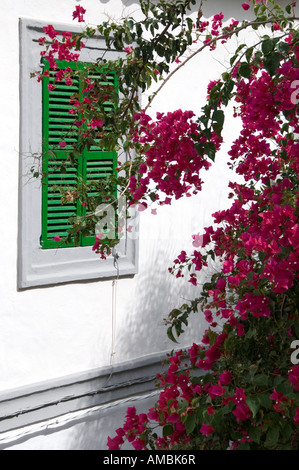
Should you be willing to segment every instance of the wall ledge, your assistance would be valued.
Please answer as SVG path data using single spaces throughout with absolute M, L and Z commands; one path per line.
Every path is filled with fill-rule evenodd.
M 92 370 L 11 390 L 0 393 L 0 449 L 7 445 L 7 441 L 13 441 L 14 431 L 58 418 L 65 415 L 74 414 L 75 421 L 80 413 L 86 411 L 86 415 L 100 407 L 116 404 L 120 400 L 129 400 L 130 398 L 155 393 L 155 378 L 157 373 L 162 373 L 166 371 L 167 352 L 154 354 L 126 362 Z M 31 432 L 26 432 L 28 440 Z M 72 421 L 68 419 L 68 427 Z

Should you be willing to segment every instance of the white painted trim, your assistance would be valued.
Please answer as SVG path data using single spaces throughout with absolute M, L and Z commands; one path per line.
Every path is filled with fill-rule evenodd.
M 19 176 L 18 271 L 18 288 L 22 289 L 68 282 L 89 280 L 114 277 L 116 273 L 112 257 L 102 261 L 89 247 L 74 247 L 43 250 L 40 245 L 41 223 L 41 180 L 30 178 L 30 169 L 36 162 L 36 156 L 41 155 L 42 137 L 42 129 L 41 84 L 35 79 L 30 78 L 30 73 L 40 69 L 40 47 L 38 41 L 39 37 L 44 36 L 43 28 L 48 22 L 21 18 L 19 22 L 20 52 L 20 153 Z M 131 276 L 137 273 L 138 267 L 138 239 L 132 239 L 127 235 L 117 246 L 119 270 L 119 276 Z M 81 61 L 90 61 L 95 60 L 100 56 L 99 52 L 104 52 L 107 60 L 119 57 L 122 53 L 112 49 L 107 51 L 103 38 L 98 37 L 89 40 L 81 55 Z M 53 23 L 53 27 L 59 32 L 66 31 L 79 32 L 81 28 L 70 25 Z M 135 224 L 134 233 L 138 232 L 138 217 L 136 216 L 129 224 Z M 123 160 L 128 157 L 122 152 L 118 159 Z
M 36 423 L 48 421 L 60 416 L 65 416 L 71 413 L 78 413 L 83 410 L 91 409 L 120 400 L 124 400 L 129 397 L 141 395 L 156 390 L 154 381 L 156 374 L 165 372 L 167 367 L 163 365 L 167 358 L 167 352 L 161 352 L 118 364 L 84 372 L 27 386 L 5 391 L 0 393 L 0 444 L 3 434 L 17 429 L 35 425 Z
M 156 397 L 160 393 L 159 389 L 152 392 L 131 396 L 101 405 L 65 414 L 45 421 L 41 421 L 37 423 L 20 428 L 14 429 L 0 434 L 0 450 L 4 450 L 38 436 L 51 434 L 68 429 L 78 424 L 92 420 L 101 419 L 108 414 L 115 408 L 122 405 L 131 406 L 148 399 Z
M 165 351 L 129 361 L 72 375 L 6 391 L 0 393 L 0 450 L 4 449 L 37 436 L 56 432 L 60 430 L 69 428 L 81 422 L 103 417 L 103 413 L 109 413 L 111 409 L 122 404 L 133 406 L 134 402 L 158 395 L 161 391 L 155 387 L 155 378 L 158 373 L 166 373 L 168 366 L 167 362 L 169 351 Z M 192 373 L 197 376 L 203 376 L 206 372 L 196 367 Z M 181 370 L 191 368 L 190 362 L 186 359 Z

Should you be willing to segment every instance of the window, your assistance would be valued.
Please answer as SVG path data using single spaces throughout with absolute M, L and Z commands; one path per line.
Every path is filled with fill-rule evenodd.
M 55 235 L 64 235 L 70 215 L 84 215 L 85 207 L 78 203 L 61 205 L 59 191 L 53 191 L 66 183 L 71 189 L 77 175 L 87 180 L 105 177 L 107 173 L 115 171 L 116 160 L 124 162 L 127 158 L 125 152 L 114 154 L 102 151 L 96 146 L 84 151 L 77 168 L 66 163 L 64 174 L 55 170 L 55 158 L 60 162 L 66 159 L 65 152 L 58 148 L 62 133 L 71 125 L 72 116 L 68 113 L 69 97 L 72 92 L 69 86 L 57 85 L 54 91 L 50 91 L 35 79 L 30 78 L 30 74 L 41 67 L 39 37 L 44 36 L 43 27 L 50 22 L 20 19 L 20 180 L 18 255 L 18 287 L 22 289 L 32 287 L 75 281 L 108 278 L 116 274 L 113 257 L 102 260 L 91 249 L 94 239 L 93 234 L 85 234 L 79 242 L 80 246 L 71 245 L 58 247 L 53 239 Z M 119 272 L 120 276 L 131 276 L 137 272 L 138 249 L 138 220 L 137 213 L 133 213 L 130 221 L 135 237 L 128 233 L 117 246 Z M 100 36 L 88 41 L 79 58 L 84 62 L 93 62 L 104 53 L 107 60 L 119 58 L 120 52 L 115 50 L 107 51 L 104 41 Z M 48 175 L 44 181 L 32 178 L 31 168 L 38 162 L 43 165 Z M 53 24 L 54 29 L 60 33 L 64 31 L 80 32 L 78 27 L 60 24 Z M 117 86 L 116 79 L 112 72 L 107 78 L 110 84 Z M 45 150 L 49 156 L 41 162 L 40 157 Z M 81 83 L 74 83 L 75 90 L 80 90 Z M 56 157 L 51 154 L 50 149 L 55 149 Z M 75 139 L 75 135 L 70 134 L 69 139 Z
M 70 101 L 73 94 L 83 95 L 84 85 L 76 78 L 71 85 L 67 85 L 63 82 L 57 82 L 53 90 L 49 90 L 48 85 L 53 85 L 56 72 L 50 70 L 49 63 L 45 60 L 44 69 L 49 71 L 49 76 L 42 81 L 42 147 L 43 153 L 42 172 L 45 176 L 42 181 L 42 222 L 41 245 L 43 249 L 75 246 L 75 242 L 65 244 L 54 242 L 53 237 L 57 235 L 61 238 L 67 237 L 69 227 L 68 219 L 73 216 L 83 216 L 87 214 L 87 208 L 77 200 L 61 202 L 61 196 L 60 187 L 65 188 L 70 192 L 75 189 L 77 181 L 83 180 L 87 183 L 100 180 L 114 173 L 117 163 L 117 152 L 106 152 L 95 146 L 91 146 L 89 150 L 85 149 L 79 157 L 78 165 L 72 165 L 67 159 L 67 151 L 72 149 L 72 145 L 76 145 L 78 139 L 74 129 L 75 115 L 68 112 L 72 108 Z M 99 73 L 88 76 L 92 79 L 97 78 L 102 86 L 112 86 L 117 92 L 117 79 L 115 73 L 111 72 L 104 75 Z M 81 236 L 77 243 L 81 246 L 89 246 L 94 244 L 94 234 L 86 233 Z M 82 63 L 68 63 L 64 61 L 57 61 L 58 70 L 68 67 L 72 69 L 81 68 Z M 108 112 L 113 105 L 107 101 L 104 109 Z M 59 144 L 63 138 L 66 145 L 62 151 Z

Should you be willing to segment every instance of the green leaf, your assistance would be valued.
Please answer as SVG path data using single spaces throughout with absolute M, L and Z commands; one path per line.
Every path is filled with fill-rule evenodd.
M 267 39 L 263 41 L 262 46 L 262 52 L 266 55 L 273 51 L 274 49 L 274 44 L 272 40 L 271 39 Z
M 289 441 L 293 430 L 292 431 L 292 426 L 287 421 L 281 430 L 281 434 L 283 438 L 287 441 Z
M 128 27 L 131 31 L 132 30 L 134 25 L 134 21 L 131 19 L 130 18 L 127 22 Z
M 230 76 L 231 75 L 227 72 L 225 72 L 222 74 L 222 78 L 224 82 L 225 81 L 229 80 Z
M 288 43 L 284 42 L 280 42 L 279 44 L 278 42 L 278 48 L 279 52 L 280 52 L 285 55 L 288 55 L 290 49 L 290 45 Z
M 267 433 L 265 444 L 266 447 L 275 448 L 276 445 L 279 438 L 279 428 L 276 424 L 276 426 L 270 427 L 270 428 Z
M 208 157 L 209 158 L 213 161 L 215 160 L 215 156 L 216 150 L 215 144 L 211 142 L 208 142 L 204 144 L 204 150 Z
M 175 338 L 172 331 L 172 327 L 169 327 L 167 330 L 167 335 L 170 340 L 176 343 L 178 343 L 178 342 Z
M 221 133 L 223 128 L 223 126 L 217 123 L 213 123 L 212 127 L 213 127 L 214 132 L 220 137 L 221 137 Z
M 249 64 L 246 62 L 242 62 L 239 67 L 238 71 L 241 76 L 245 78 L 250 78 L 251 73 L 251 69 Z
M 250 409 L 253 415 L 253 417 L 255 417 L 260 407 L 260 404 L 257 398 L 255 397 L 247 397 L 246 399 L 246 403 L 247 405 Z
M 214 112 L 212 118 L 213 121 L 215 121 L 222 126 L 224 122 L 224 114 L 223 110 L 217 110 L 215 111 Z
M 250 444 L 247 442 L 243 442 L 245 443 L 241 443 L 238 447 L 238 450 L 250 450 Z
M 250 438 L 256 443 L 259 444 L 261 435 L 261 428 L 258 426 L 254 427 L 252 427 L 249 431 Z
M 188 416 L 186 421 L 185 424 L 187 434 L 191 434 L 195 428 L 196 424 L 196 415 L 194 412 L 193 414 Z
M 270 75 L 274 75 L 274 74 L 279 66 L 281 58 L 281 54 L 278 52 L 273 52 L 273 53 L 264 57 L 264 66 Z
M 157 53 L 160 57 L 164 57 L 165 50 L 163 46 L 162 45 L 158 43 L 156 47 L 156 51 Z
M 173 432 L 173 426 L 170 424 L 168 424 L 163 427 L 163 437 L 166 437 L 172 434 Z
M 259 374 L 253 377 L 253 383 L 260 386 L 267 386 L 269 380 L 267 375 L 263 374 Z
M 255 327 L 250 327 L 246 334 L 247 339 L 248 338 L 252 338 L 256 335 L 257 331 Z
M 249 63 L 252 56 L 253 51 L 253 47 L 251 47 L 247 49 L 245 54 L 247 62 Z

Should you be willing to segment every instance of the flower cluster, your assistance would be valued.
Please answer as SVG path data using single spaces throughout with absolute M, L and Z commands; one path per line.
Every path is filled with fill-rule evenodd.
M 141 450 L 145 448 L 144 442 L 138 436 L 144 432 L 148 419 L 147 415 L 143 414 L 137 415 L 135 407 L 129 407 L 127 411 L 125 423 L 123 428 L 119 428 L 116 432 L 116 437 L 112 439 L 110 437 L 108 440 L 108 445 L 111 450 L 119 450 L 120 445 L 124 443 L 124 438 L 133 443 L 135 450 Z
M 202 142 L 206 140 L 205 136 L 200 136 L 197 124 L 192 120 L 194 113 L 190 111 L 184 111 L 179 110 L 165 114 L 157 113 L 157 121 L 152 121 L 150 117 L 143 112 L 135 116 L 138 123 L 138 131 L 135 135 L 134 141 L 142 146 L 140 151 L 145 157 L 139 168 L 139 177 L 131 176 L 129 188 L 135 202 L 145 199 L 148 194 L 148 189 L 153 183 L 155 190 L 155 200 L 159 199 L 158 191 L 167 196 L 161 203 L 170 203 L 172 196 L 176 199 L 196 193 L 202 189 L 202 180 L 198 177 L 202 169 L 207 170 L 211 165 L 204 155 L 199 155 L 195 147 L 195 138 Z M 215 133 L 211 138 L 219 147 L 219 141 Z
M 84 47 L 84 43 L 81 40 L 78 46 L 78 38 L 70 32 L 62 32 L 62 41 L 57 40 L 58 32 L 53 28 L 52 24 L 47 26 L 43 27 L 44 32 L 51 40 L 50 45 L 47 46 L 46 49 L 41 51 L 41 56 L 46 58 L 49 62 L 51 69 L 56 70 L 57 66 L 56 60 L 64 60 L 68 62 L 77 62 L 80 55 L 77 51 L 79 51 Z M 39 39 L 39 45 L 44 46 L 46 39 L 44 36 Z
M 78 19 L 78 22 L 84 22 L 84 15 L 86 12 L 86 11 L 82 6 L 78 5 L 77 5 L 73 13 L 73 20 Z
M 219 281 L 215 290 L 208 293 L 213 299 L 208 308 L 218 308 L 218 314 L 240 329 L 240 324 L 234 316 L 246 320 L 249 314 L 255 317 L 270 316 L 269 299 L 263 292 L 266 285 L 275 293 L 282 294 L 292 288 L 298 276 L 299 264 L 298 235 L 298 175 L 299 146 L 296 140 L 283 137 L 281 130 L 282 121 L 286 121 L 289 130 L 293 127 L 294 133 L 298 133 L 299 129 L 294 106 L 290 101 L 292 90 L 290 84 L 298 75 L 293 56 L 278 66 L 276 78 L 271 77 L 267 71 L 252 76 L 248 83 L 242 78 L 237 85 L 237 100 L 240 104 L 243 129 L 229 152 L 230 164 L 249 184 L 230 183 L 231 198 L 235 197 L 230 208 L 213 214 L 217 228 L 209 227 L 205 229 L 205 233 L 193 237 L 203 249 L 209 243 L 214 243 L 214 253 L 223 260 L 221 288 Z M 193 257 L 185 255 L 183 259 L 182 254 L 174 261 L 177 276 L 181 276 L 184 266 L 192 263 L 195 271 L 200 270 Z M 227 301 L 226 289 L 239 293 L 233 309 L 236 314 L 227 313 L 231 306 Z M 264 186 L 255 191 L 252 180 L 262 182 Z M 190 282 L 197 284 L 195 273 L 191 273 Z M 247 285 L 247 292 L 239 292 L 245 281 Z M 202 267 L 206 265 L 207 257 L 202 254 L 203 263 Z M 294 53 L 295 58 L 298 53 L 296 47 Z M 212 85 L 217 87 L 217 81 Z

